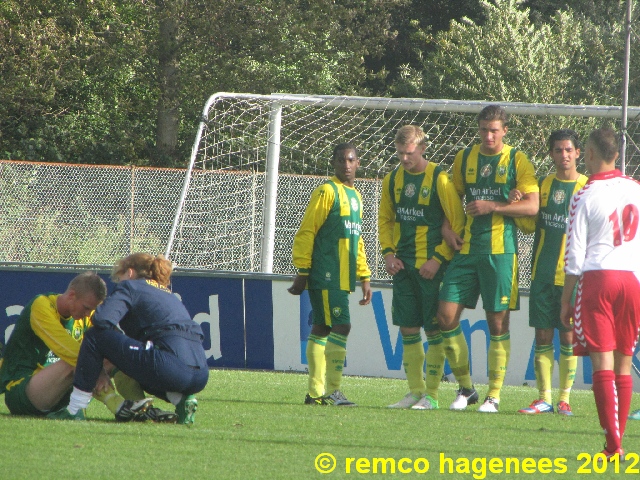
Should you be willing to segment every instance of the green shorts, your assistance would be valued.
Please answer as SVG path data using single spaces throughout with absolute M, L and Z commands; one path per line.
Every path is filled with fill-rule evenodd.
M 480 295 L 482 299 L 484 311 L 496 312 L 510 310 L 519 310 L 518 267 L 516 254 L 456 254 L 447 269 L 443 279 L 439 297 L 441 301 L 451 302 L 463 305 L 467 308 L 475 308 Z
M 31 402 L 28 397 L 26 392 L 26 388 L 33 374 L 32 372 L 10 382 L 11 386 L 5 392 L 5 403 L 11 414 L 18 415 L 44 416 L 48 413 L 37 409 Z M 56 411 L 68 405 L 71 392 L 70 388 L 68 392 L 50 411 Z
M 560 319 L 561 301 L 563 287 L 548 283 L 532 281 L 530 289 L 529 308 L 529 326 L 539 329 L 557 329 L 562 332 L 571 331 L 563 326 Z
M 350 325 L 349 300 L 349 292 L 341 290 L 322 290 L 314 289 L 308 291 L 312 310 L 312 323 L 315 325 L 322 325 L 330 327 L 333 325 Z
M 441 265 L 434 279 L 428 280 L 420 276 L 419 270 L 405 262 L 405 267 L 393 276 L 392 320 L 394 325 L 402 327 L 423 327 L 426 332 L 433 331 L 439 329 L 436 317 L 438 306 L 438 296 L 441 282 L 447 265 Z

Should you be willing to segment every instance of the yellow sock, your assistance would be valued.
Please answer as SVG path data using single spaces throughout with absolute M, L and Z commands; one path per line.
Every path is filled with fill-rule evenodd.
M 111 383 L 110 386 L 106 392 L 102 391 L 98 392 L 94 392 L 93 397 L 99 401 L 105 404 L 109 411 L 115 415 L 117 411 L 120 407 L 124 401 L 124 398 L 118 394 Z
M 326 371 L 327 394 L 331 394 L 336 390 L 340 390 L 341 382 L 343 373 L 343 369 L 346 357 L 346 348 L 347 336 L 332 332 L 327 338 L 327 342 L 325 351 Z
M 419 396 L 425 393 L 425 385 L 423 369 L 425 360 L 425 354 L 420 333 L 402 337 L 403 349 L 403 365 L 407 380 L 410 392 L 416 396 Z
M 552 397 L 551 393 L 554 362 L 554 349 L 553 345 L 536 345 L 535 349 L 534 364 L 536 378 L 536 382 L 539 393 L 539 398 L 550 404 L 552 403 Z
M 562 345 L 561 343 L 559 361 L 559 385 L 560 389 L 559 402 L 562 401 L 569 403 L 569 398 L 572 386 L 574 382 L 578 360 L 576 356 L 573 355 L 573 350 L 572 345 Z
M 509 359 L 510 349 L 510 333 L 499 336 L 491 336 L 488 355 L 489 385 L 489 389 L 487 396 L 492 397 L 499 401 L 501 388 L 503 384 Z
M 442 334 L 439 333 L 435 335 L 427 335 L 428 347 L 425 357 L 426 363 L 426 393 L 431 396 L 434 400 L 438 400 L 438 392 L 444 369 L 445 352 Z
M 311 397 L 316 398 L 323 396 L 325 392 L 324 387 L 324 383 L 326 367 L 325 358 L 325 348 L 327 340 L 326 337 L 321 337 L 314 335 L 309 335 L 307 345 L 306 352 L 309 374 L 309 379 L 308 392 Z
M 114 382 L 118 392 L 125 398 L 129 400 L 141 400 L 146 398 L 145 393 L 137 381 L 126 375 L 122 372 L 118 370 L 113 377 Z
M 442 331 L 445 354 L 454 375 L 460 386 L 464 388 L 471 389 L 472 385 L 470 373 L 469 352 L 466 339 L 462 333 L 460 325 L 454 329 L 449 331 Z

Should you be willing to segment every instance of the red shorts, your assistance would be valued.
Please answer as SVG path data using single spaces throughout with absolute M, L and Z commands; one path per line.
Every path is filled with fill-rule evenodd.
M 640 281 L 635 272 L 607 270 L 585 271 L 578 284 L 574 317 L 574 353 L 580 355 L 584 349 L 593 352 L 606 352 L 615 350 L 625 355 L 633 355 L 638 338 L 640 325 Z

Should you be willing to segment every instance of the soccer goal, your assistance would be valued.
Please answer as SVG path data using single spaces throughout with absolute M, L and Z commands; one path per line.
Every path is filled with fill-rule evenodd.
M 166 253 L 179 267 L 265 273 L 292 274 L 291 255 L 292 242 L 312 190 L 333 173 L 330 158 L 334 144 L 349 141 L 358 146 L 361 162 L 356 187 L 364 194 L 364 240 L 374 279 L 387 279 L 378 245 L 377 218 L 382 178 L 397 164 L 393 139 L 397 129 L 404 124 L 419 124 L 428 135 L 427 158 L 450 170 L 456 151 L 478 142 L 476 114 L 487 104 L 500 103 L 510 115 L 509 132 L 504 140 L 528 153 L 539 175 L 547 174 L 551 163 L 547 154 L 546 138 L 553 129 L 572 128 L 584 139 L 592 128 L 608 123 L 615 128 L 620 127 L 621 107 L 554 105 L 497 102 L 292 95 L 286 94 L 263 95 L 219 93 L 207 100 L 191 154 L 191 158 L 167 247 Z M 521 287 L 527 288 L 529 283 L 532 236 L 520 238 Z M 639 118 L 640 108 L 629 108 L 628 140 L 631 146 L 640 144 Z M 629 176 L 639 174 L 640 155 L 635 147 L 627 150 L 626 172 Z

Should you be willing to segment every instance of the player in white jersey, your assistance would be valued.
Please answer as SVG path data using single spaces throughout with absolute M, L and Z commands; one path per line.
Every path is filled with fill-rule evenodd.
M 618 155 L 618 140 L 614 131 L 606 127 L 592 131 L 585 147 L 585 164 L 592 176 L 584 188 L 574 195 L 570 206 L 565 257 L 565 283 L 563 291 L 561 317 L 565 326 L 569 326 L 572 312 L 570 302 L 574 286 L 578 284 L 574 315 L 574 348 L 586 348 L 593 364 L 593 390 L 601 426 L 604 430 L 606 442 L 603 454 L 610 460 L 617 454 L 624 456 L 621 444 L 630 407 L 633 386 L 631 375 L 632 356 L 637 342 L 640 325 L 640 257 L 637 253 L 640 249 L 640 235 L 638 231 L 640 212 L 640 184 L 622 174 L 614 165 Z

